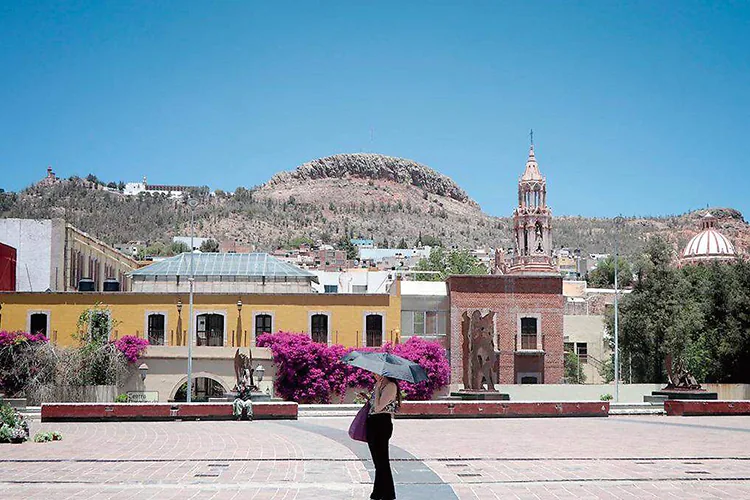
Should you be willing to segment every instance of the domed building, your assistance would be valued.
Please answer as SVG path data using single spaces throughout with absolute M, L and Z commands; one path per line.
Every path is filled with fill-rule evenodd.
M 708 212 L 701 220 L 702 231 L 691 239 L 685 247 L 680 256 L 680 265 L 687 265 L 713 261 L 730 261 L 736 259 L 736 252 L 732 243 L 722 234 L 716 228 L 716 219 Z

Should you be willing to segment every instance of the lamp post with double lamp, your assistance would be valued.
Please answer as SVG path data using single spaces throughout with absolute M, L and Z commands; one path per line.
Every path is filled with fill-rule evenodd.
M 189 198 L 187 203 L 190 208 L 190 266 L 189 291 L 189 319 L 188 323 L 189 327 L 188 342 L 188 355 L 187 378 L 187 395 L 186 400 L 188 403 L 192 402 L 192 350 L 194 334 L 193 316 L 194 296 L 194 210 L 199 201 L 194 198 Z
M 620 228 L 624 220 L 622 216 L 618 216 L 614 219 L 615 227 L 615 245 L 614 268 L 614 285 L 615 289 L 614 306 L 614 364 L 615 402 L 619 402 L 619 337 L 618 318 L 619 314 L 618 305 L 618 265 L 619 243 L 619 234 Z

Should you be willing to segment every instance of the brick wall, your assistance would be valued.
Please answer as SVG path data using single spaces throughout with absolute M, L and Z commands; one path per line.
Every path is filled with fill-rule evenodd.
M 564 375 L 563 358 L 563 327 L 564 299 L 562 293 L 562 277 L 554 276 L 494 275 L 490 276 L 451 276 L 448 281 L 451 309 L 450 341 L 451 353 L 451 383 L 462 383 L 463 361 L 461 323 L 462 314 L 476 309 L 495 312 L 495 348 L 500 352 L 498 376 L 500 384 L 516 384 L 516 374 L 536 365 L 540 360 L 521 359 L 516 353 L 516 338 L 518 331 L 519 316 L 537 316 L 542 337 L 541 344 L 544 353 L 537 355 L 543 358 L 543 383 L 560 383 Z

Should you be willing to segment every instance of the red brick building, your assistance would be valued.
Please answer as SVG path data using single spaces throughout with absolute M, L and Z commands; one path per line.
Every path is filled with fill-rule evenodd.
M 452 384 L 462 383 L 465 389 L 473 391 L 494 390 L 493 384 L 540 383 L 561 383 L 564 375 L 564 344 L 563 327 L 564 301 L 561 276 L 552 259 L 552 213 L 547 204 L 546 180 L 539 170 L 532 143 L 524 172 L 518 183 L 518 204 L 513 213 L 515 246 L 510 268 L 506 267 L 502 259 L 496 259 L 496 268 L 492 276 L 451 276 L 448 280 L 451 315 L 450 335 Z
M 496 365 L 493 371 L 494 383 L 506 384 L 523 383 L 560 383 L 564 375 L 563 354 L 563 324 L 564 302 L 561 277 L 553 275 L 492 275 L 488 276 L 452 276 L 448 279 L 451 313 L 450 343 L 451 353 L 451 380 L 453 384 L 461 383 L 465 376 L 465 361 L 467 354 L 464 344 L 464 321 L 476 311 L 486 319 L 496 356 Z

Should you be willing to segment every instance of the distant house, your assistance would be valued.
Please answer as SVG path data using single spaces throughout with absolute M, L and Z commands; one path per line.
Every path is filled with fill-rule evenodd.
M 176 236 L 172 238 L 174 243 L 181 243 L 185 244 L 190 249 L 191 240 L 191 236 Z M 193 246 L 192 250 L 199 250 L 201 246 L 204 242 L 209 240 L 211 238 L 193 237 L 192 240 Z
M 375 248 L 375 245 L 374 240 L 370 239 L 352 239 L 351 238 L 350 243 L 359 249 L 364 249 L 362 248 L 370 249 Z

